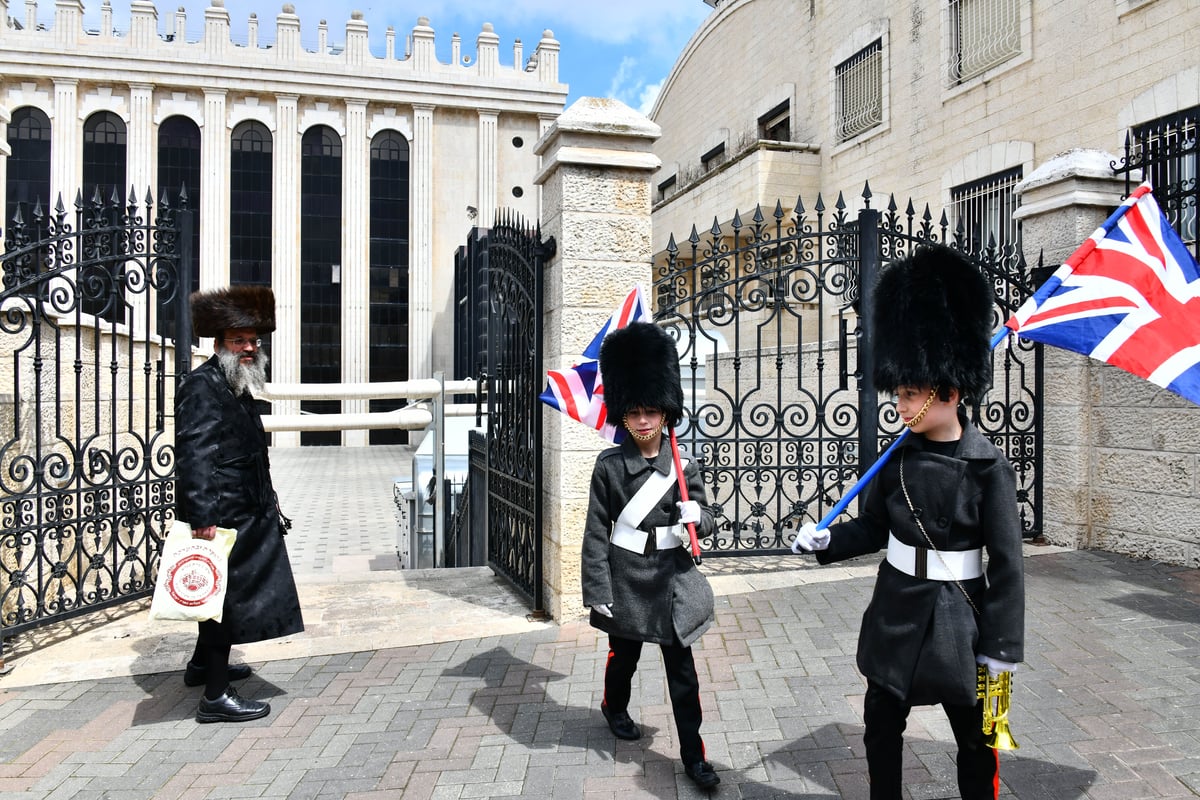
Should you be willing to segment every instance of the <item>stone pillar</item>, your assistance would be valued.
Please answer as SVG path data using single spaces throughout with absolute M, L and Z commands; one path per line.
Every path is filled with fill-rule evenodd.
M 478 224 L 485 229 L 493 226 L 497 206 L 498 166 L 498 147 L 497 132 L 499 111 L 492 109 L 479 109 L 478 114 L 478 167 L 477 194 Z
M 153 86 L 149 84 L 130 83 L 130 105 L 127 144 L 127 185 L 122 189 L 133 192 L 133 196 L 127 199 L 127 203 L 132 202 L 140 213 L 153 218 L 154 210 L 147 211 L 143 203 L 149 193 L 153 194 L 156 173 L 153 116 Z M 133 309 L 129 319 L 132 329 L 138 334 L 145 335 L 146 305 L 148 298 L 147 292 L 135 292 L 126 296 Z M 144 270 L 150 267 L 129 263 L 128 268 L 135 270 Z
M 649 293 L 652 279 L 651 217 L 652 175 L 661 162 L 651 151 L 660 127 L 617 100 L 584 97 L 567 109 L 534 148 L 544 164 L 534 182 L 542 188 L 542 233 L 557 240 L 557 253 L 546 267 L 544 284 L 543 341 L 545 369 L 561 369 L 576 363 L 587 344 L 634 285 L 640 282 Z M 608 445 L 594 431 L 544 406 L 543 474 L 543 540 L 544 592 L 546 609 L 555 620 L 564 621 L 581 616 L 580 555 L 592 468 L 597 454 Z
M 276 298 L 277 329 L 272 336 L 272 381 L 280 383 L 300 383 L 300 322 L 301 308 L 299 236 L 272 236 L 272 283 Z M 273 144 L 272 218 L 275 230 L 298 232 L 300 228 L 300 133 L 298 127 L 298 94 L 277 94 L 276 99 L 277 124 Z M 300 447 L 300 433 L 296 431 L 281 431 L 273 434 L 273 444 L 278 447 Z M 296 400 L 273 401 L 272 414 L 300 414 L 300 402 Z
M 346 99 L 345 140 L 343 144 L 343 224 L 341 277 L 342 285 L 342 381 L 349 383 L 366 383 L 369 379 L 369 212 L 370 176 L 369 145 L 366 118 L 367 101 L 360 99 Z M 369 444 L 369 430 L 348 430 L 343 432 L 343 446 L 365 446 Z M 370 401 L 360 399 L 342 401 L 343 413 L 367 413 Z
M 74 225 L 75 202 L 82 183 L 81 129 L 78 104 L 78 81 L 71 79 L 54 79 L 54 115 L 52 120 L 51 143 L 52 165 L 51 170 L 51 197 L 45 200 L 47 214 L 53 216 L 60 198 L 68 214 L 67 221 Z
M 204 116 L 201 137 L 201 220 L 199 288 L 206 291 L 229 283 L 230 178 L 230 138 L 226 115 L 226 94 L 224 90 L 206 89 L 204 95 Z M 207 347 L 203 341 L 200 348 Z
M 1200 408 L 1171 392 L 1117 368 L 1049 346 L 1045 350 L 1046 367 L 1044 444 L 1045 528 L 1049 541 L 1200 568 L 1200 543 L 1195 534 L 1200 495 Z M 1046 265 L 1057 265 L 1085 240 L 1124 199 L 1124 180 L 1113 176 L 1109 165 L 1118 159 L 1101 151 L 1071 151 L 1053 159 L 1020 184 L 1023 239 L 1027 246 L 1044 250 Z M 1026 259 L 1037 259 L 1037 250 L 1026 252 Z
M 409 380 L 432 377 L 433 271 L 432 257 L 433 201 L 433 119 L 434 107 L 429 105 L 413 105 L 414 124 L 410 163 L 410 229 Z

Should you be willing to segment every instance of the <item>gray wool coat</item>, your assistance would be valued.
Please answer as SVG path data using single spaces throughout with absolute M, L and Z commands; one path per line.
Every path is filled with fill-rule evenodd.
M 641 554 L 610 544 L 611 529 L 627 502 L 655 470 L 664 475 L 669 472 L 673 454 L 665 436 L 658 457 L 651 462 L 641 455 L 632 437 L 601 453 L 596 460 L 590 486 L 590 497 L 582 550 L 582 597 L 585 607 L 611 603 L 613 618 L 591 611 L 590 624 L 616 637 L 668 645 L 678 642 L 689 647 L 714 621 L 714 597 L 707 580 L 694 564 L 689 551 L 681 547 Z M 675 482 L 638 526 L 643 531 L 678 523 L 680 493 Z M 703 519 L 696 525 L 698 538 L 712 533 L 716 524 L 709 510 L 702 478 L 694 460 L 683 467 L 690 499 L 700 503 Z
M 923 435 L 910 435 L 872 481 L 860 517 L 830 527 L 830 547 L 816 555 L 822 565 L 887 548 L 889 529 L 905 545 L 927 546 L 899 483 L 901 462 L 911 501 L 936 548 L 945 551 L 985 548 L 985 575 L 961 583 L 979 612 L 978 617 L 955 582 L 919 579 L 897 569 L 882 561 L 871 601 L 863 616 L 856 660 L 863 675 L 912 705 L 940 704 L 974 705 L 976 698 L 976 653 L 1015 664 L 1023 659 L 1024 603 L 1021 527 L 1017 509 L 1015 475 L 1009 460 L 959 413 L 965 430 L 952 457 L 926 451 Z

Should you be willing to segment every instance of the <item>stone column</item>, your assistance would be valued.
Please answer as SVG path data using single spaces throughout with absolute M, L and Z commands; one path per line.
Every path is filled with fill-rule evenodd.
M 272 336 L 272 381 L 280 383 L 300 383 L 300 317 L 301 309 L 299 237 L 300 223 L 300 134 L 298 128 L 298 94 L 277 94 L 276 99 L 277 124 L 273 143 L 272 182 L 272 215 L 275 232 L 290 231 L 296 235 L 276 235 L 272 237 L 272 283 L 276 298 L 277 329 Z M 273 434 L 273 444 L 278 447 L 300 447 L 300 433 L 296 431 L 281 431 Z M 300 402 L 296 400 L 273 401 L 272 414 L 300 414 Z
M 52 121 L 51 142 L 52 165 L 51 180 L 51 197 L 45 200 L 47 214 L 53 216 L 60 198 L 68 214 L 67 220 L 74 225 L 74 204 L 81 189 L 82 176 L 81 133 L 78 104 L 78 81 L 71 79 L 54 79 L 54 117 Z
M 479 109 L 478 114 L 478 172 L 477 193 L 478 225 L 483 228 L 489 228 L 493 226 L 497 205 L 498 167 L 497 129 L 499 112 L 493 109 Z
M 230 138 L 226 115 L 226 94 L 224 90 L 204 90 L 204 116 L 201 137 L 201 220 L 199 286 L 202 291 L 228 285 L 230 249 L 229 241 L 230 221 Z M 202 342 L 201 349 L 206 349 L 206 345 Z
M 130 85 L 130 105 L 127 146 L 127 183 L 122 189 L 134 192 L 132 197 L 126 200 L 134 204 L 140 214 L 146 214 L 153 220 L 154 209 L 147 211 L 143 203 L 148 192 L 153 193 L 156 169 L 154 155 L 156 151 L 153 130 L 153 85 L 136 83 Z M 126 296 L 133 310 L 129 321 L 133 330 L 139 334 L 145 334 L 146 305 L 148 298 L 147 292 L 134 292 Z M 147 268 L 131 262 L 127 265 L 129 269 L 142 270 Z
M 346 99 L 346 131 L 343 149 L 343 223 L 341 279 L 342 283 L 342 381 L 349 383 L 366 383 L 369 379 L 369 205 L 370 183 L 369 143 L 366 122 L 367 101 L 359 99 Z M 348 430 L 343 432 L 343 446 L 366 446 L 369 442 L 369 432 L 365 430 Z M 370 407 L 367 399 L 343 400 L 342 413 L 366 413 Z
M 1196 408 L 1141 378 L 1071 351 L 1046 345 L 1043 435 L 1043 531 L 1048 542 L 1070 547 L 1098 547 L 1117 552 L 1144 554 L 1161 551 L 1163 543 L 1152 531 L 1164 524 L 1153 519 L 1154 510 L 1164 511 L 1163 482 L 1152 477 L 1173 470 L 1159 449 L 1165 438 L 1191 440 L 1200 425 Z M 1111 172 L 1117 157 L 1095 150 L 1072 150 L 1040 166 L 1016 188 L 1021 204 L 1013 216 L 1020 221 L 1026 262 L 1056 268 L 1123 202 L 1125 181 Z M 1195 446 L 1185 458 L 1189 475 L 1194 472 Z M 1191 476 L 1186 489 L 1178 494 L 1190 494 Z M 1196 507 L 1195 498 L 1183 501 Z M 1176 537 L 1179 531 L 1162 531 Z
M 616 100 L 584 97 L 567 109 L 535 146 L 544 166 L 534 181 L 542 189 L 542 232 L 556 240 L 558 252 L 546 267 L 544 284 L 543 341 L 545 369 L 560 369 L 576 363 L 587 344 L 634 285 L 640 282 L 649 293 L 652 276 L 651 218 L 652 176 L 660 163 L 651 148 L 661 131 L 657 125 Z M 580 555 L 592 468 L 597 454 L 608 445 L 594 431 L 544 406 L 543 474 L 543 541 L 544 591 L 546 610 L 561 622 L 581 616 Z
M 410 272 L 409 325 L 409 380 L 432 377 L 432 325 L 433 321 L 432 298 L 433 270 L 432 258 L 433 158 L 433 119 L 434 107 L 429 105 L 413 105 L 414 125 L 410 169 Z

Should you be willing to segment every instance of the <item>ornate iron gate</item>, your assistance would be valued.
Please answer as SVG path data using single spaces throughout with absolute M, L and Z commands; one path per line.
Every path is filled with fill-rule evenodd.
M 543 610 L 541 521 L 542 415 L 538 397 L 544 377 L 542 366 L 542 289 L 543 261 L 554 253 L 554 240 L 542 241 L 539 227 L 532 228 L 514 214 L 500 211 L 493 227 L 473 243 L 477 269 L 481 273 L 480 288 L 486 287 L 486 319 L 479 322 L 487 334 L 477 371 L 486 380 L 487 390 L 487 563 L 531 600 L 535 613 Z
M 140 209 L 131 191 L 129 204 L 102 200 L 98 189 L 89 204 L 78 200 L 71 220 L 61 202 L 48 218 L 37 207 L 28 218 L 18 213 L 6 235 L 0 302 L 0 351 L 5 365 L 0 384 L 0 649 L 5 636 L 151 594 L 164 530 L 173 517 L 174 453 L 166 419 L 177 372 L 186 371 L 191 341 L 189 316 L 183 286 L 190 285 L 190 254 L 190 214 L 155 204 L 149 194 Z M 175 340 L 186 345 L 173 354 Z
M 681 342 L 681 370 L 689 419 L 678 435 L 700 462 L 718 522 L 717 534 L 703 545 L 711 556 L 786 553 L 792 532 L 807 520 L 818 520 L 835 504 L 901 428 L 893 403 L 879 403 L 865 351 L 851 345 L 867 336 L 861 318 L 862 286 L 872 286 L 879 268 L 924 241 L 952 242 L 963 250 L 961 232 L 951 238 L 945 214 L 936 225 L 928 209 L 919 218 L 911 204 L 901 213 L 892 198 L 885 213 L 871 207 L 871 192 L 864 189 L 864 209 L 851 219 L 841 195 L 830 214 L 819 195 L 812 214 L 800 198 L 789 216 L 778 202 L 770 219 L 759 207 L 747 225 L 737 213 L 724 231 L 716 221 L 704 238 L 694 228 L 684 248 L 670 240 L 667 261 L 655 270 L 656 319 Z M 995 382 L 983 405 L 972 410 L 981 431 L 1008 454 L 1018 472 L 1018 492 L 1025 537 L 1041 532 L 1041 349 L 1012 337 L 994 353 Z M 1018 248 L 999 251 L 995 247 L 969 255 L 996 285 L 997 326 L 1031 293 L 1029 275 Z

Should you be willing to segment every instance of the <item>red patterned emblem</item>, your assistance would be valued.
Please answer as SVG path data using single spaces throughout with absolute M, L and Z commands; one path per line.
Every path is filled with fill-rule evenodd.
M 167 587 L 173 600 L 180 605 L 188 607 L 200 606 L 211 599 L 220 590 L 220 574 L 207 552 L 201 551 L 180 558 L 168 575 Z

